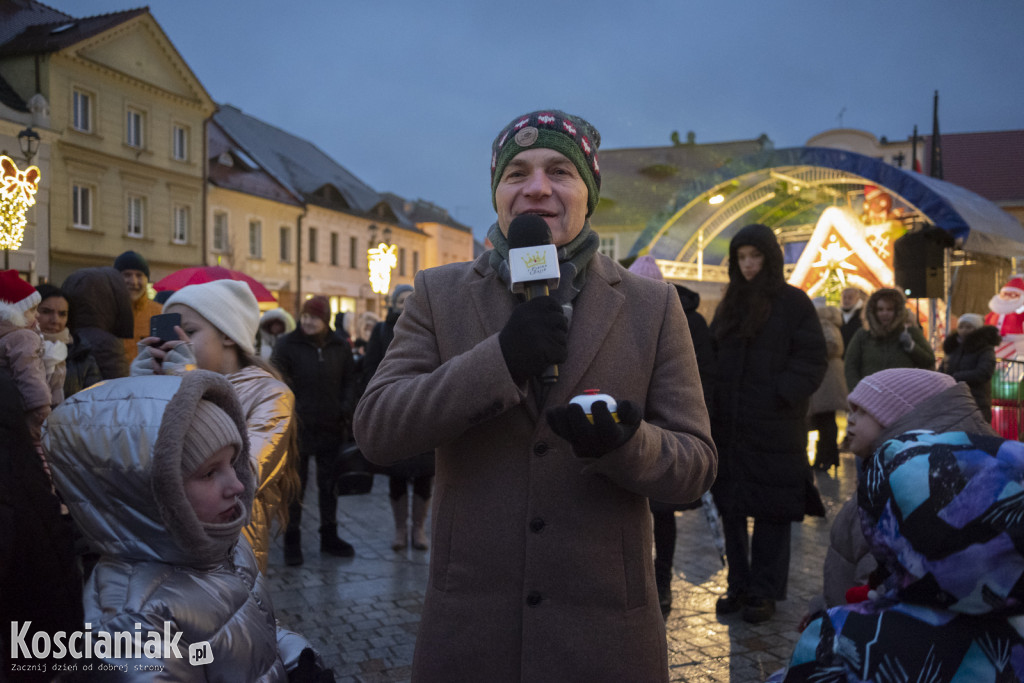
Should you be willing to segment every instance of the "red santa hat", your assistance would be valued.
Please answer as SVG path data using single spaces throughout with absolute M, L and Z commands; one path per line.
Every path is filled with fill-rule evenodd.
M 25 281 L 15 269 L 0 271 L 0 319 L 12 321 L 17 327 L 24 327 L 26 322 L 23 314 L 40 303 L 41 297 L 32 285 Z
M 1016 275 L 1000 289 L 1005 290 L 1014 290 L 1024 295 L 1024 279 L 1021 275 Z

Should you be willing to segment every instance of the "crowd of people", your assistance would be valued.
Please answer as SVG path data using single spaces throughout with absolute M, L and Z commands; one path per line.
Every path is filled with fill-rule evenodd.
M 943 344 L 941 364 L 900 290 L 845 288 L 833 306 L 785 282 L 783 251 L 772 228 L 754 223 L 735 232 L 728 247 L 728 283 L 709 323 L 698 312 L 698 293 L 666 282 L 653 257 L 637 258 L 628 270 L 600 253 L 589 219 L 600 197 L 599 133 L 587 120 L 556 110 L 542 110 L 510 120 L 492 142 L 491 196 L 498 217 L 487 236 L 493 247 L 474 261 L 424 270 L 391 292 L 385 318 L 333 318 L 327 298 L 309 297 L 294 317 L 282 308 L 262 312 L 247 284 L 227 279 L 189 286 L 153 301 L 145 256 L 128 250 L 107 267 L 81 268 L 59 285 L 31 286 L 14 271 L 0 271 L 0 436 L 4 439 L 0 613 L 4 624 L 30 621 L 46 632 L 160 633 L 170 621 L 185 643 L 206 643 L 205 680 L 333 681 L 312 643 L 277 626 L 264 577 L 275 529 L 282 532 L 286 566 L 305 562 L 301 523 L 311 460 L 316 472 L 320 554 L 351 558 L 358 550 L 339 535 L 337 481 L 347 447 L 388 475 L 396 552 L 434 550 L 412 668 L 416 680 L 668 680 L 665 620 L 671 608 L 677 512 L 713 505 L 721 516 L 728 572 L 716 614 L 757 624 L 775 618 L 776 602 L 787 598 L 792 524 L 825 513 L 813 470 L 837 471 L 842 449 L 856 455 L 859 489 L 833 520 L 821 595 L 808 606 L 796 652 L 774 681 L 819 680 L 826 671 L 874 681 L 895 665 L 950 681 L 959 666 L 997 676 L 1024 676 L 1024 647 L 1013 625 L 1021 613 L 1019 490 L 1024 483 L 1024 449 L 993 431 L 991 386 L 1001 334 L 978 315 L 965 312 Z M 557 260 L 558 277 L 519 294 L 513 228 L 521 218 L 540 219 Z M 95 655 L 110 666 L 146 661 L 160 675 L 131 670 L 126 680 L 199 680 L 190 660 L 145 650 Z M 882 632 L 914 636 L 901 651 L 873 651 L 870 636 Z M 819 433 L 813 462 L 808 458 L 808 431 Z M 940 637 L 953 645 L 939 652 L 927 645 Z

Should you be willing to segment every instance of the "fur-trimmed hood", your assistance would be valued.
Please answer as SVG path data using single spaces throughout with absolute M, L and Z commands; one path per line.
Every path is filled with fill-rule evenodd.
M 865 305 L 863 312 L 864 325 L 872 336 L 878 338 L 888 337 L 901 332 L 908 323 L 912 323 L 908 315 L 905 296 L 898 290 L 890 288 L 884 288 L 878 290 L 871 295 Z M 887 326 L 882 325 L 877 316 L 877 303 L 884 298 L 889 298 L 894 301 L 895 314 L 891 323 Z
M 250 463 L 248 438 L 244 414 L 230 383 L 220 374 L 198 370 L 179 377 L 165 375 L 124 378 L 103 382 L 73 395 L 51 414 L 44 428 L 44 440 L 56 484 L 72 514 L 94 548 L 104 554 L 134 560 L 152 560 L 193 567 L 208 566 L 229 559 L 241 528 L 249 519 L 256 479 Z M 236 521 L 234 533 L 223 525 L 203 525 L 184 496 L 181 457 L 183 442 L 200 399 L 211 401 L 224 410 L 238 426 L 243 450 L 236 459 L 235 471 L 245 490 L 240 498 L 243 515 Z
M 22 328 L 27 327 L 27 321 L 25 317 L 25 307 L 19 304 L 12 304 L 4 301 L 0 301 L 0 322 L 9 322 L 13 327 Z
M 989 325 L 984 325 L 965 336 L 962 342 L 957 332 L 948 335 L 943 342 L 943 351 L 948 355 L 962 348 L 964 353 L 975 353 L 983 350 L 987 347 L 994 347 L 999 345 L 1002 339 L 996 327 Z

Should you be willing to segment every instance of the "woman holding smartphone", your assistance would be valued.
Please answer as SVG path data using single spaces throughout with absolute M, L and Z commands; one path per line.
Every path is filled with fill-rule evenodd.
M 288 504 L 298 491 L 298 476 L 287 454 L 294 451 L 294 431 L 291 418 L 294 405 L 294 395 L 270 364 L 255 354 L 254 344 L 259 322 L 258 304 L 247 284 L 231 280 L 217 280 L 209 283 L 188 286 L 175 292 L 165 303 L 164 314 L 150 320 L 154 335 L 142 340 L 144 347 L 131 365 L 131 374 L 180 374 L 198 368 L 224 374 L 234 387 L 244 409 L 251 447 L 252 465 L 257 476 L 257 488 L 250 521 L 243 532 L 252 545 L 261 571 L 266 571 L 272 519 L 276 518 L 281 528 L 286 525 Z

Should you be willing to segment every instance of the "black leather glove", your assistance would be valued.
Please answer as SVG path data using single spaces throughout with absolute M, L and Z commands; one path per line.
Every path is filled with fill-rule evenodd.
M 560 304 L 548 295 L 529 300 L 518 305 L 499 334 L 499 342 L 502 354 L 513 380 L 520 384 L 530 377 L 540 375 L 546 367 L 565 362 L 568 356 L 568 324 Z
M 300 654 L 297 666 L 287 673 L 288 683 L 334 683 L 335 679 L 334 672 L 330 669 L 322 669 L 317 665 L 315 654 L 311 648 L 304 648 Z
M 618 402 L 617 410 L 618 422 L 613 419 L 605 401 L 595 401 L 591 407 L 592 424 L 588 419 L 582 407 L 576 404 L 569 404 L 548 409 L 545 414 L 548 423 L 554 432 L 571 443 L 575 454 L 579 457 L 597 458 L 625 444 L 636 432 L 642 419 L 642 412 L 636 404 L 627 400 Z

